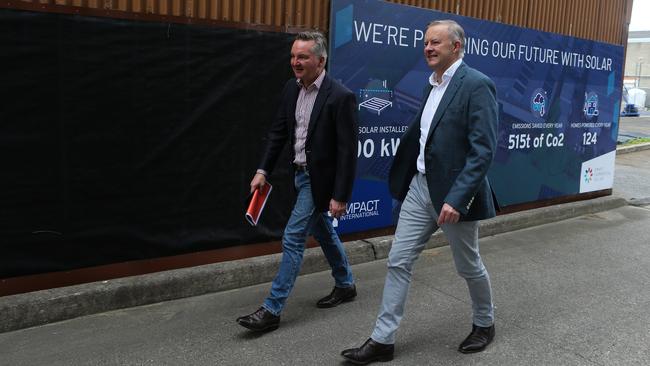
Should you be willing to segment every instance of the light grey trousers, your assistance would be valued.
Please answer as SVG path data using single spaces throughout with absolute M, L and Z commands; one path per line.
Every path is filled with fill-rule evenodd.
M 413 266 L 431 236 L 438 228 L 437 222 L 438 214 L 432 206 L 425 175 L 417 173 L 412 180 L 406 197 L 402 205 L 393 243 L 388 258 L 387 266 L 388 268 L 380 311 L 371 337 L 374 341 L 385 344 L 394 344 L 396 331 L 403 316 L 405 304 L 411 280 Z M 442 229 L 449 242 L 457 272 L 466 280 L 472 302 L 474 325 L 488 327 L 494 323 L 494 316 L 490 280 L 479 253 L 478 236 L 478 221 L 443 224 Z

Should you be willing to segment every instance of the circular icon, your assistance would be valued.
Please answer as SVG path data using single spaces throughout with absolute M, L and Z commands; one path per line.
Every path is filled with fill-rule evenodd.
M 548 99 L 546 91 L 538 87 L 533 93 L 531 100 L 531 112 L 537 117 L 543 117 L 547 114 L 548 108 Z

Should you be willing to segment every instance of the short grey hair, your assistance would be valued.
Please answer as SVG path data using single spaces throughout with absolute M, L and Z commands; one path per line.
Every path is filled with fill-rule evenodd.
M 428 24 L 426 29 L 428 30 L 430 27 L 438 25 L 447 25 L 448 33 L 453 43 L 460 40 L 461 46 L 459 53 L 459 57 L 464 57 L 465 38 L 465 34 L 464 30 L 456 21 L 448 19 L 443 20 L 436 20 L 432 21 Z
M 323 33 L 316 31 L 304 31 L 296 34 L 295 40 L 308 41 L 314 41 L 314 45 L 311 50 L 312 53 L 318 57 L 324 57 L 325 61 L 327 60 L 327 40 Z

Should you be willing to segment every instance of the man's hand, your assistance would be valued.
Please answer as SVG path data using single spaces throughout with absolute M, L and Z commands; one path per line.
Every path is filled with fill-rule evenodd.
M 337 219 L 344 215 L 346 211 L 346 202 L 340 202 L 334 199 L 331 199 L 330 202 L 329 207 L 329 211 L 332 217 L 336 218 Z
M 453 224 L 458 222 L 460 218 L 460 213 L 447 203 L 444 203 L 440 214 L 437 221 L 437 224 L 440 228 L 444 224 Z
M 252 193 L 257 189 L 262 189 L 266 182 L 266 178 L 263 174 L 259 173 L 256 173 L 251 182 L 250 185 L 251 188 L 250 191 Z

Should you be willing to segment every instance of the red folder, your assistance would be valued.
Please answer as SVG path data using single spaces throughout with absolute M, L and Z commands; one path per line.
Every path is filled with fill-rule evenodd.
M 262 189 L 256 189 L 248 198 L 248 203 L 247 210 L 245 214 L 245 218 L 252 226 L 256 226 L 261 215 L 263 211 L 268 198 L 270 194 L 272 189 L 272 185 L 270 183 L 266 182 Z

